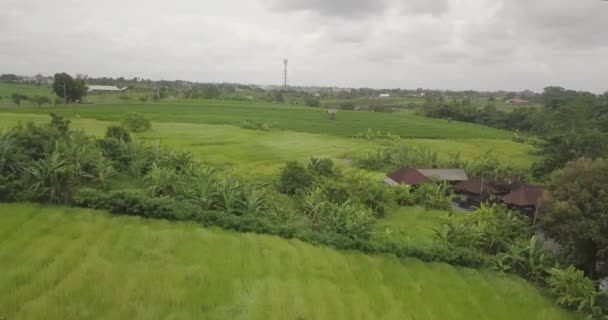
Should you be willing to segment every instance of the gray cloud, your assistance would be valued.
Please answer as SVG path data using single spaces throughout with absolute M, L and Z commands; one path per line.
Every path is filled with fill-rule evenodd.
M 358 17 L 374 15 L 383 13 L 388 8 L 389 0 L 335 0 L 331 1 L 323 0 L 279 0 L 272 5 L 275 10 L 287 12 L 292 11 L 307 11 L 316 13 L 323 16 L 342 17 Z
M 284 57 L 290 58 L 290 81 L 294 84 L 347 86 L 470 89 L 539 89 L 552 84 L 599 92 L 608 90 L 608 18 L 608 2 L 559 0 L 383 0 L 379 1 L 315 0 L 259 0 L 243 1 L 145 0 L 92 2 L 71 0 L 0 0 L 0 72 L 30 74 L 63 71 L 101 76 L 139 76 L 155 78 L 256 83 L 279 83 L 281 79 L 281 62 Z

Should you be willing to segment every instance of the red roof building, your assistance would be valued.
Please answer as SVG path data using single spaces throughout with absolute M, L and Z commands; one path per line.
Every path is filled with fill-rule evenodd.
M 492 194 L 498 192 L 489 182 L 480 177 L 470 177 L 469 180 L 464 181 L 460 182 L 454 186 L 454 190 L 458 192 L 462 192 L 479 195 L 484 194 Z
M 512 191 L 508 194 L 498 198 L 507 204 L 522 207 L 537 207 L 545 189 L 544 188 L 535 186 L 528 186 L 524 185 Z

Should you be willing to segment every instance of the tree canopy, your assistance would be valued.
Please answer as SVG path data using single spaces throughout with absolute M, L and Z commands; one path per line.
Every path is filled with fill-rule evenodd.
M 608 161 L 601 159 L 592 160 L 588 158 L 582 158 L 574 162 L 570 162 L 565 168 L 554 173 L 552 179 L 549 192 L 545 195 L 540 210 L 540 219 L 542 228 L 548 236 L 556 240 L 562 247 L 565 261 L 582 269 L 591 277 L 596 279 L 608 275 Z
M 84 79 L 77 78 L 75 79 L 67 73 L 58 73 L 54 75 L 53 90 L 57 96 L 63 98 L 67 102 L 75 102 L 79 101 L 86 95 L 87 91 L 87 87 Z

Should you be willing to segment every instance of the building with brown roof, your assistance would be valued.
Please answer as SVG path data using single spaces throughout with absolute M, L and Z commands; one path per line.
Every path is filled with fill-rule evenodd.
M 510 207 L 514 207 L 520 209 L 522 212 L 527 213 L 536 221 L 537 215 L 537 210 L 541 199 L 546 188 L 539 187 L 537 186 L 523 185 L 518 188 L 503 196 L 498 197 L 501 201 L 505 203 Z
M 488 180 L 481 177 L 470 177 L 468 180 L 457 183 L 454 187 L 454 191 L 459 192 L 473 194 L 477 195 L 486 194 L 491 194 L 496 193 L 496 189 L 492 186 Z

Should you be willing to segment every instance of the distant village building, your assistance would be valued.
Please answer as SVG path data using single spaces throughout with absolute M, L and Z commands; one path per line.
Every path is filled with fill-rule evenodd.
M 429 182 L 441 182 L 454 183 L 469 180 L 464 169 L 426 169 L 402 168 L 388 175 L 384 182 L 392 187 L 401 184 L 416 186 Z
M 88 85 L 88 91 L 89 93 L 100 92 L 119 92 L 127 89 L 127 87 L 123 88 L 122 89 L 115 86 L 97 85 Z
M 388 93 L 382 93 L 378 95 L 380 96 L 378 97 L 383 98 L 390 98 L 390 94 Z
M 515 98 L 508 100 L 507 101 L 508 104 L 517 105 L 524 105 L 529 103 L 529 101 L 527 100 L 522 99 L 519 97 L 515 97 Z

